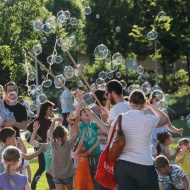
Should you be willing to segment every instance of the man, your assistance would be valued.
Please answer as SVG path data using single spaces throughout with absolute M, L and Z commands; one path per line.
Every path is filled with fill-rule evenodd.
M 116 80 L 110 80 L 106 85 L 105 90 L 105 94 L 107 97 L 108 101 L 110 101 L 110 104 L 113 105 L 113 106 L 110 111 L 104 107 L 102 107 L 102 112 L 106 113 L 108 116 L 108 125 L 107 125 L 103 123 L 96 117 L 95 118 L 95 114 L 90 114 L 92 119 L 96 122 L 99 128 L 106 134 L 108 135 L 111 124 L 116 117 L 121 113 L 123 113 L 127 112 L 130 108 L 128 102 L 125 101 L 123 97 L 123 91 L 122 86 L 120 82 Z
M 8 110 L 14 114 L 15 119 L 8 119 L 4 124 L 5 127 L 12 127 L 14 128 L 16 132 L 16 136 L 20 137 L 20 129 L 21 129 L 25 130 L 27 127 L 27 115 L 26 108 L 22 105 L 16 100 L 17 101 L 10 101 L 8 98 L 9 93 L 14 92 L 17 94 L 18 94 L 18 89 L 15 83 L 16 82 L 8 82 L 5 86 L 5 94 L 6 96 L 4 102 L 5 107 L 9 109 Z
M 64 127 L 65 125 L 66 129 L 68 125 L 67 119 L 66 119 L 69 114 L 73 111 L 75 110 L 75 108 L 73 104 L 74 102 L 73 103 L 73 98 L 70 93 L 66 90 L 65 89 L 62 93 L 61 100 L 61 106 L 63 119 L 63 123 L 62 123 Z M 72 88 L 72 81 L 66 81 L 65 85 L 70 91 Z

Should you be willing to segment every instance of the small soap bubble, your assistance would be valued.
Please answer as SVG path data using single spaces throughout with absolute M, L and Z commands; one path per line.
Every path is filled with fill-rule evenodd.
M 41 94 L 37 97 L 37 101 L 38 100 L 40 104 L 42 104 L 46 103 L 47 99 L 47 96 L 45 94 Z
M 151 41 L 157 39 L 158 35 L 158 33 L 154 30 L 153 30 L 147 33 L 147 39 Z
M 42 53 L 42 48 L 40 44 L 36 44 L 38 45 L 34 45 L 32 49 L 35 55 L 40 55 L 38 54 Z
M 38 183 L 40 179 L 41 176 L 36 176 L 35 181 Z
M 100 18 L 100 15 L 98 14 L 97 13 L 96 18 Z
M 116 28 L 116 32 L 120 32 L 121 30 L 121 29 L 118 25 Z
M 108 69 L 110 72 L 114 72 L 118 70 L 118 65 L 117 65 L 112 61 L 108 63 Z
M 112 79 L 114 75 L 113 72 L 108 72 L 107 74 L 107 78 L 110 79 Z
M 141 90 L 143 91 L 145 95 L 148 95 L 151 91 L 152 88 L 149 82 L 144 82 L 141 86 Z
M 108 46 L 106 46 L 102 44 L 101 44 L 97 46 L 94 51 L 94 54 L 97 59 L 101 60 L 105 59 L 108 55 L 108 51 L 109 51 L 107 47 Z
M 48 38 L 44 37 L 42 39 L 41 37 L 41 41 L 43 44 L 47 43 L 47 39 Z
M 77 83 L 78 88 L 79 87 L 83 87 L 83 83 L 80 79 Z
M 89 15 L 92 11 L 90 7 L 85 7 L 84 10 L 85 15 Z
M 75 72 L 74 68 L 70 66 L 65 66 L 63 73 L 66 78 L 72 78 L 74 76 Z
M 34 21 L 33 24 L 33 29 L 36 31 L 40 31 L 43 27 L 43 22 L 39 19 L 38 19 Z
M 66 41 L 67 45 L 70 47 L 71 47 L 75 46 L 76 42 L 76 40 L 74 36 L 71 36 L 67 38 Z
M 181 116 L 180 119 L 183 120 L 184 120 L 184 116 Z
M 90 92 L 83 95 L 83 101 L 84 105 L 88 107 L 88 108 L 92 108 L 94 105 L 96 101 L 92 93 Z
M 36 77 L 36 73 L 32 72 L 29 72 L 27 76 L 29 81 L 34 81 Z
M 71 17 L 70 20 L 70 24 L 73 25 L 77 25 L 78 24 L 78 20 L 74 17 Z
M 105 71 L 101 71 L 98 75 L 98 77 L 104 79 L 104 81 L 107 77 L 107 73 Z
M 13 91 L 14 92 L 10 92 L 7 96 L 7 99 L 11 102 L 16 102 L 18 98 L 18 97 L 17 93 Z
M 42 83 L 42 85 L 43 87 L 48 88 L 52 85 L 52 81 L 49 79 L 47 80 Z
M 144 69 L 141 65 L 137 67 L 137 73 L 139 74 L 143 74 L 144 73 Z
M 116 75 L 117 78 L 121 78 L 121 73 L 119 72 L 117 72 Z
M 124 60 L 123 56 L 118 52 L 119 53 L 115 53 L 112 57 L 112 62 L 116 65 L 120 65 Z
M 56 80 L 54 79 L 54 85 L 55 85 L 55 88 L 59 89 L 62 88 L 62 83 L 64 85 L 66 81 L 66 78 L 61 74 L 56 76 L 56 79 L 58 79 Z M 57 80 L 59 80 L 57 81 Z M 58 81 L 59 81 L 59 82 Z M 60 83 L 59 82 L 60 82 Z

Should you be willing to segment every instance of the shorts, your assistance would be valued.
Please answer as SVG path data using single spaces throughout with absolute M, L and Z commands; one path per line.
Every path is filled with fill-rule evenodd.
M 64 184 L 65 185 L 66 184 L 73 183 L 73 176 L 65 179 L 53 178 L 53 182 L 56 184 Z

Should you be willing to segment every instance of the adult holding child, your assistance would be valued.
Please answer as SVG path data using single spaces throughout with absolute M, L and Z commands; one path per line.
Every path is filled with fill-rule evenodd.
M 168 116 L 151 104 L 147 103 L 144 93 L 140 90 L 135 90 L 130 94 L 129 99 L 130 110 L 122 115 L 122 123 L 121 125 L 125 135 L 126 140 L 126 144 L 121 154 L 116 162 L 114 172 L 115 178 L 118 185 L 118 190 L 139 190 L 137 189 L 146 190 L 159 190 L 158 179 L 157 173 L 153 164 L 153 159 L 151 153 L 151 138 L 152 130 L 157 127 L 160 127 L 166 124 L 169 120 Z M 151 109 L 154 115 L 148 114 L 144 114 L 143 111 L 144 107 Z M 117 117 L 112 124 L 112 128 L 117 120 Z
M 40 108 L 39 116 L 30 123 L 27 129 L 32 133 L 33 131 L 33 126 L 34 122 L 38 122 L 40 126 L 37 133 L 36 138 L 36 140 L 42 143 L 48 142 L 47 141 L 47 132 L 49 129 L 52 123 L 50 117 L 52 113 L 54 104 L 52 102 L 48 101 L 45 102 L 47 103 L 42 104 Z M 45 170 L 45 159 L 43 153 L 42 153 L 38 155 L 38 159 L 39 167 L 34 176 L 32 181 L 31 186 L 32 189 L 36 189 L 36 186 L 37 182 L 36 177 L 38 177 L 42 175 L 42 174 Z

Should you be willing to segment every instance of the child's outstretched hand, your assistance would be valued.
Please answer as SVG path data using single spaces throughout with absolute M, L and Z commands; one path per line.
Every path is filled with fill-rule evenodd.
M 53 122 L 57 122 L 62 123 L 63 122 L 63 118 L 61 117 L 57 117 L 59 118 L 55 118 L 53 121 Z
M 37 132 L 40 127 L 39 121 L 34 121 L 33 126 L 33 130 Z
M 72 126 L 76 123 L 75 122 L 76 118 L 73 114 L 69 114 L 67 117 L 67 121 L 71 127 Z
M 178 153 L 179 153 L 181 148 L 182 147 L 178 146 L 175 148 L 177 154 Z
M 41 154 L 42 152 L 46 151 L 49 145 L 47 144 L 45 145 L 43 145 L 40 149 Z
M 98 139 L 99 143 L 100 143 L 107 140 L 105 137 L 101 137 Z

